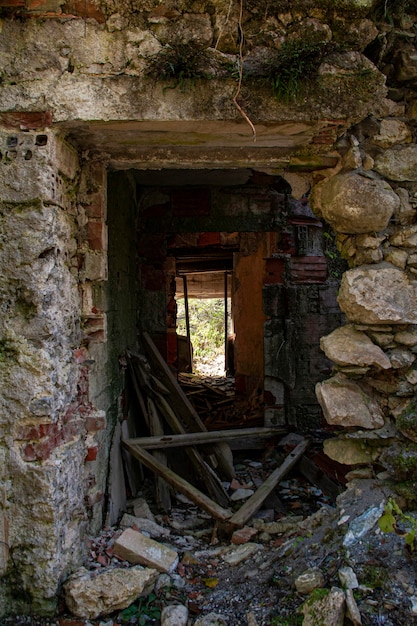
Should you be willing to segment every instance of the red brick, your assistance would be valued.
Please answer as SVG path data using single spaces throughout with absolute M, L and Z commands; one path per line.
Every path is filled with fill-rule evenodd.
M 1 125 L 11 128 L 23 130 L 38 130 L 43 129 L 52 125 L 52 114 L 48 111 L 43 112 L 5 112 L 0 114 L 0 121 Z
M 89 173 L 89 177 L 91 181 L 95 183 L 95 190 L 101 190 L 105 184 L 106 180 L 106 169 L 102 162 L 98 161 L 90 161 L 88 169 Z
M 90 447 L 87 449 L 87 453 L 85 458 L 85 462 L 95 461 L 97 457 L 98 453 L 98 446 L 93 446 L 95 447 Z
M 46 424 L 31 425 L 21 426 L 18 430 L 16 436 L 17 440 L 39 440 L 47 436 L 52 436 L 57 434 L 58 430 L 58 424 L 48 423 Z
M 4 8 L 25 6 L 25 0 L 0 0 L 0 7 Z
M 41 441 L 37 443 L 32 443 L 22 447 L 22 457 L 25 461 L 46 460 L 50 457 L 52 451 L 62 443 L 62 437 L 60 433 L 55 435 L 45 438 Z
M 89 246 L 93 250 L 105 250 L 105 236 L 104 225 L 102 221 L 97 221 L 89 220 L 87 226 L 87 237 Z
M 105 17 L 99 6 L 95 3 L 90 0 L 67 0 L 63 7 L 64 11 L 83 18 L 90 18 L 94 19 L 100 23 L 105 23 Z
M 64 441 L 69 441 L 75 438 L 79 435 L 82 430 L 82 425 L 81 427 L 82 421 L 78 419 L 69 422 L 63 426 L 62 431 L 62 437 Z
M 26 7 L 28 11 L 32 11 L 37 9 L 46 5 L 46 0 L 26 0 Z M 60 10 L 61 3 L 57 0 L 55 10 L 58 11 Z
M 89 203 L 85 205 L 85 209 L 86 213 L 89 218 L 104 218 L 105 206 L 103 196 L 101 192 L 89 195 Z
M 264 284 L 285 284 L 286 268 L 286 258 L 270 258 L 266 259 L 266 263 L 264 280 Z
M 167 363 L 170 365 L 175 364 L 177 360 L 177 336 L 176 332 L 167 332 Z
M 81 364 L 85 362 L 89 357 L 88 351 L 83 347 L 79 348 L 78 348 L 73 351 L 75 361 L 77 364 Z
M 292 258 L 290 262 L 290 278 L 292 283 L 297 284 L 301 284 L 324 283 L 327 278 L 327 262 L 325 257 L 309 256 L 301 257 Z
M 106 418 L 105 416 L 95 417 L 87 416 L 85 419 L 85 427 L 87 432 L 90 433 L 105 429 L 106 427 Z
M 247 543 L 259 532 L 255 528 L 246 526 L 237 530 L 232 534 L 231 543 L 238 545 Z
M 198 240 L 198 245 L 200 246 L 204 246 L 215 245 L 220 244 L 220 233 L 216 232 L 207 232 L 203 233 L 200 233 Z

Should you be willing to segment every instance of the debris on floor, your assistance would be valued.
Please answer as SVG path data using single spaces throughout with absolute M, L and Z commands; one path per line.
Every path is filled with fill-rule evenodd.
M 169 514 L 159 513 L 156 507 L 152 482 L 146 479 L 141 497 L 131 499 L 119 525 L 104 529 L 99 537 L 90 538 L 85 566 L 70 577 L 64 586 L 66 593 L 66 609 L 58 619 L 6 622 L 10 624 L 53 626 L 114 626 L 118 625 L 191 626 L 222 624 L 226 626 L 266 626 L 334 624 L 373 626 L 411 626 L 417 623 L 417 559 L 409 550 L 401 534 L 381 532 L 375 510 L 382 512 L 390 494 L 388 487 L 375 479 L 352 481 L 333 505 L 319 490 L 311 492 L 305 479 L 296 467 L 273 490 L 273 502 L 260 508 L 243 528 L 237 530 L 239 541 L 220 532 L 219 523 L 181 494 L 172 494 L 172 508 Z M 117 546 L 126 532 L 152 545 L 155 554 L 175 554 L 179 559 L 164 571 L 135 563 L 133 552 L 118 552 Z M 259 456 L 240 458 L 235 462 L 237 482 L 248 481 L 271 469 L 272 459 L 263 462 Z M 150 538 L 146 525 L 150 516 L 155 525 L 163 530 L 158 538 Z M 301 502 L 295 510 L 282 510 L 283 503 Z

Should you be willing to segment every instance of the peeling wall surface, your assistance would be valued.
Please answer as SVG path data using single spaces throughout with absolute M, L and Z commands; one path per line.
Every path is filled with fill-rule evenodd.
M 251 171 L 253 185 L 269 192 L 286 180 L 291 205 L 259 205 L 250 230 L 271 234 L 259 265 L 265 273 L 259 281 L 263 293 L 264 389 L 268 404 L 266 424 L 289 424 L 305 431 L 323 417 L 330 426 L 343 427 L 343 434 L 325 441 L 326 454 L 351 466 L 386 469 L 397 488 L 414 506 L 417 459 L 416 374 L 417 332 L 417 55 L 415 40 L 417 17 L 414 3 L 372 0 L 223 1 L 180 2 L 91 0 L 4 0 L 0 10 L 0 615 L 31 610 L 47 614 L 55 612 L 61 583 L 82 563 L 83 536 L 98 531 L 105 519 L 110 447 L 119 417 L 123 376 L 117 359 L 126 347 L 134 348 L 139 320 L 152 318 L 157 331 L 165 324 L 167 286 L 143 296 L 137 253 L 137 171 L 158 170 L 162 179 L 174 170 L 194 171 Z M 346 263 L 343 273 L 335 262 L 340 253 Z M 326 234 L 337 246 L 325 248 Z

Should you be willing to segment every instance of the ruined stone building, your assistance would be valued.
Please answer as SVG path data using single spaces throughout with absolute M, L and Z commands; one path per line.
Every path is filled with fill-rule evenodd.
M 205 272 L 211 287 L 200 280 L 193 289 L 223 296 L 225 275 L 233 306 L 236 393 L 246 396 L 261 392 L 265 405 L 265 425 L 287 426 L 305 434 L 326 422 L 332 435 L 324 444 L 328 456 L 349 466 L 385 468 L 410 500 L 417 475 L 417 430 L 414 401 L 417 378 L 417 12 L 415 1 L 329 0 L 0 0 L 0 381 L 0 613 L 25 610 L 29 601 L 36 612 L 54 612 L 61 582 L 82 563 L 83 536 L 98 531 L 106 519 L 116 519 L 121 505 L 109 492 L 109 460 L 115 431 L 121 426 L 124 371 L 120 359 L 126 348 L 136 349 L 140 331 L 147 331 L 171 367 L 178 362 L 177 333 L 169 307 L 180 276 Z

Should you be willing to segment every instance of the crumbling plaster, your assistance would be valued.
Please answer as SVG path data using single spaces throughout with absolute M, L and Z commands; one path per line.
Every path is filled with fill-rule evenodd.
M 364 332 L 388 357 L 392 367 L 382 372 L 347 358 L 344 349 L 327 339 L 343 365 L 337 366 L 364 394 L 378 404 L 378 419 L 371 415 L 366 425 L 373 439 L 372 458 L 377 460 L 380 448 L 392 440 L 396 419 L 412 401 L 417 381 L 414 373 L 415 321 L 412 315 L 375 319 L 374 296 L 383 310 L 394 272 L 406 286 L 411 311 L 417 264 L 415 248 L 416 209 L 415 82 L 417 75 L 413 44 L 400 39 L 400 50 L 390 65 L 380 48 L 380 70 L 362 54 L 371 41 L 392 46 L 388 25 L 372 24 L 372 0 L 347 0 L 336 7 L 326 0 L 309 2 L 267 4 L 247 2 L 241 21 L 238 3 L 170 3 L 90 2 L 50 2 L 3 2 L 0 23 L 0 123 L 1 277 L 0 364 L 2 383 L 0 430 L 0 562 L 0 615 L 12 611 L 55 611 L 60 582 L 82 561 L 82 538 L 87 528 L 96 529 L 102 521 L 107 460 L 121 382 L 113 356 L 132 339 L 116 328 L 117 342 L 108 349 L 108 320 L 113 334 L 123 300 L 111 305 L 108 288 L 117 289 L 117 276 L 109 277 L 107 263 L 107 207 L 111 211 L 115 231 L 131 219 L 130 208 L 117 224 L 117 197 L 107 204 L 106 168 L 154 167 L 254 167 L 287 177 L 294 189 L 307 189 L 350 170 L 370 181 L 385 179 L 391 200 L 376 233 L 368 231 L 369 213 L 376 209 L 375 199 L 364 193 L 365 217 L 348 205 L 349 229 L 334 223 L 339 247 L 350 264 L 340 305 L 358 332 Z M 235 103 L 237 85 L 236 76 L 216 77 L 215 63 L 239 60 L 238 29 L 246 35 L 243 54 L 252 70 L 269 49 L 277 50 L 286 38 L 302 37 L 313 31 L 349 47 L 332 55 L 319 69 L 321 87 L 295 103 L 275 100 L 267 83 L 243 83 L 238 100 L 257 131 L 256 139 Z M 147 59 L 179 37 L 208 47 L 213 63 L 210 80 L 192 80 L 184 89 L 146 78 Z M 334 443 L 330 456 L 347 459 L 354 446 L 368 446 L 367 434 L 350 431 Z M 318 398 L 330 398 L 323 411 L 338 419 L 332 408 L 351 388 L 331 383 Z M 315 211 L 335 213 L 331 201 L 315 192 Z M 386 97 L 385 74 L 394 81 L 395 101 Z M 415 16 L 401 22 L 402 31 L 412 33 Z M 357 287 L 359 273 L 366 274 L 367 293 Z M 360 307 L 373 311 L 372 319 L 354 313 Z M 371 274 L 387 277 L 376 284 Z M 380 428 L 382 414 L 387 428 Z M 13 592 L 24 588 L 19 598 Z

